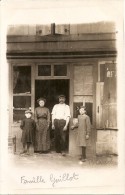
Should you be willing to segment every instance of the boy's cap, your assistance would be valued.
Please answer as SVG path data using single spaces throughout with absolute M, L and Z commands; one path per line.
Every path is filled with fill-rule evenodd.
M 46 99 L 41 97 L 41 99 L 40 97 L 37 101 L 38 104 L 39 102 L 40 101 L 44 101 L 44 103 L 46 103 Z
M 32 111 L 30 110 L 26 110 L 25 113 L 26 114 L 30 113 L 31 115 L 32 113 Z
M 57 97 L 59 98 L 66 98 L 66 96 L 62 94 Z
M 80 110 L 82 108 L 86 109 L 86 107 L 84 106 L 80 106 Z

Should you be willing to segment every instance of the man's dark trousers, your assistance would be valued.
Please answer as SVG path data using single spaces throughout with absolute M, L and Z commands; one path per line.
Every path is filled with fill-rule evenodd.
M 55 149 L 57 153 L 65 152 L 66 148 L 66 131 L 63 131 L 63 129 L 66 123 L 66 120 L 61 119 L 59 120 L 60 119 L 56 119 L 54 120 L 55 130 Z

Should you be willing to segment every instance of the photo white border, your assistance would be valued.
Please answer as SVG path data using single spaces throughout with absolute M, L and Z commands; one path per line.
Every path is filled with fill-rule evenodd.
M 0 185 L 1 191 L 0 193 L 8 193 L 12 194 L 14 193 L 18 194 L 23 193 L 27 194 L 34 193 L 41 194 L 41 189 L 25 189 L 23 188 L 19 190 L 16 186 L 12 190 L 9 182 L 5 187 L 3 183 L 4 173 L 5 175 L 9 174 L 11 179 L 12 169 L 11 172 L 8 162 L 8 137 L 9 115 L 9 83 L 8 64 L 6 58 L 6 43 L 7 27 L 8 25 L 29 24 L 49 24 L 54 22 L 58 24 L 59 23 L 84 23 L 104 21 L 112 21 L 116 23 L 116 28 L 118 29 L 117 38 L 117 44 L 118 56 L 117 61 L 118 65 L 118 127 L 119 131 L 118 138 L 118 150 L 119 156 L 118 169 L 109 171 L 114 175 L 111 175 L 107 172 L 97 170 L 93 173 L 86 174 L 91 177 L 90 182 L 90 186 L 85 186 L 79 187 L 75 190 L 73 187 L 69 189 L 65 187 L 61 189 L 42 189 L 42 195 L 43 193 L 54 194 L 66 194 L 67 192 L 72 194 L 76 193 L 87 194 L 124 194 L 124 174 L 125 152 L 124 148 L 125 148 L 124 140 L 125 136 L 124 130 L 125 126 L 124 108 L 125 98 L 124 93 L 125 83 L 125 79 L 124 75 L 125 71 L 123 56 L 124 58 L 123 51 L 124 51 L 123 47 L 123 0 L 106 0 L 108 1 L 100 0 L 69 0 L 64 2 L 63 0 L 31 0 L 10 0 L 3 0 L 1 2 L 1 23 L 0 27 L 1 31 L 0 41 L 1 39 L 0 78 L 0 142 L 0 168 L 2 168 L 2 176 Z M 97 172 L 100 172 L 100 177 L 104 177 L 104 182 L 101 186 L 100 181 L 98 186 L 93 186 L 93 181 L 97 176 Z M 107 186 L 106 178 L 113 179 L 113 185 Z M 98 177 L 98 182 L 100 179 Z

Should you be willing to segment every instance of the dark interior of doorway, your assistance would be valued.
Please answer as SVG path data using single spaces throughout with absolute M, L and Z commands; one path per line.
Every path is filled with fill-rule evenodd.
M 37 99 L 41 97 L 47 98 L 46 99 L 46 107 L 49 108 L 51 114 L 53 106 L 58 103 L 58 97 L 60 94 L 64 94 L 66 97 L 66 104 L 70 105 L 69 104 L 69 79 L 57 79 L 55 80 L 36 80 L 35 83 L 35 107 L 38 107 Z M 50 125 L 50 130 L 51 146 L 51 150 L 54 150 L 54 132 L 51 128 L 51 123 Z M 68 151 L 69 139 L 69 131 L 68 129 L 67 134 L 66 141 L 67 149 Z

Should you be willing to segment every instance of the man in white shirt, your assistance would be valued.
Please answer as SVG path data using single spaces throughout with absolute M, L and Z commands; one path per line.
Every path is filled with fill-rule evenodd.
M 52 129 L 56 130 L 55 131 L 55 148 L 57 153 L 62 153 L 63 156 L 65 156 L 66 142 L 65 144 L 66 140 L 66 133 L 69 122 L 70 116 L 70 109 L 68 105 L 64 103 L 66 99 L 64 95 L 60 95 L 59 98 L 59 104 L 57 104 L 53 107 L 52 114 Z

